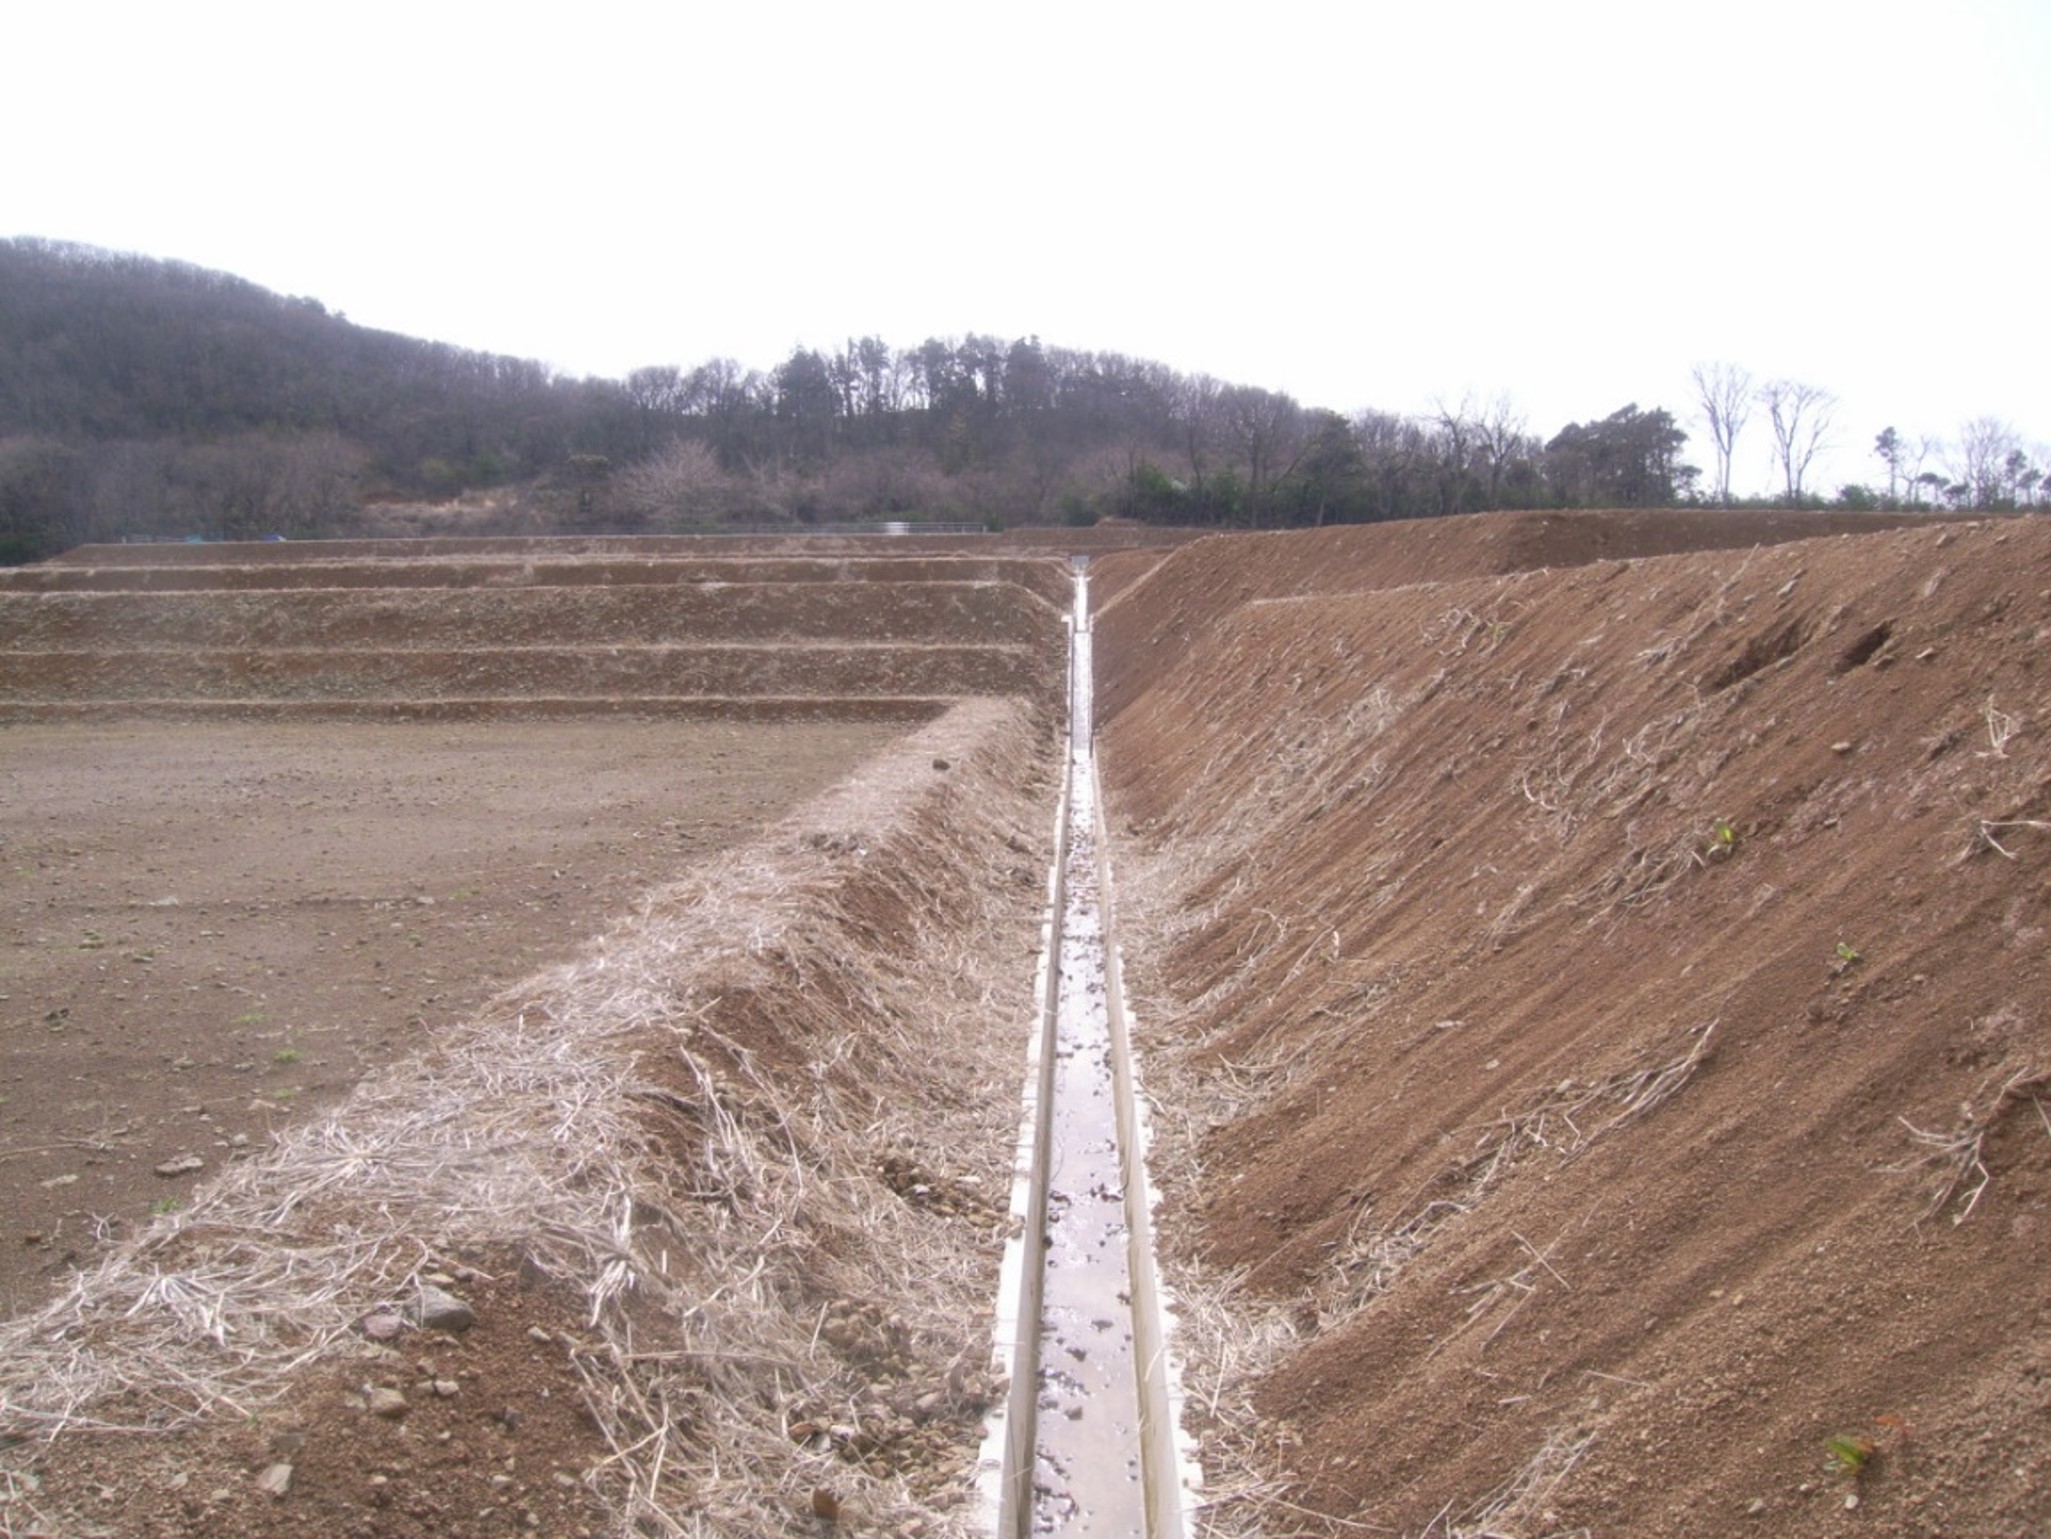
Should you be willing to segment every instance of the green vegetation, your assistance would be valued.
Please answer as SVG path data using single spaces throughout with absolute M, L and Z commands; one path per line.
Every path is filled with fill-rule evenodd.
M 1835 1435 L 1826 1440 L 1825 1445 L 1829 1466 L 1833 1472 L 1846 1478 L 1855 1479 L 1862 1474 L 1877 1453 L 1876 1445 L 1870 1439 L 1848 1435 Z

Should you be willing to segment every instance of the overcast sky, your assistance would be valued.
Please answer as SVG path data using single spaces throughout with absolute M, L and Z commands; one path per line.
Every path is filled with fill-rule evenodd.
M 1691 398 L 1690 365 L 1721 360 L 1826 387 L 1840 398 L 1829 482 L 1885 479 L 1869 445 L 1882 426 L 1947 438 L 1980 414 L 2008 419 L 2042 455 L 2051 433 L 2045 274 L 2051 221 L 2051 4 L 2044 0 L 1536 0 L 1192 4 L 754 3 L 283 6 L 155 3 L 22 6 L 10 16 L 0 119 L 0 230 L 178 258 L 322 301 L 357 322 L 603 375 L 724 355 L 767 370 L 800 344 L 830 348 L 867 333 L 899 346 L 970 331 L 1132 354 L 1334 408 L 1411 412 L 1508 391 L 1541 436 L 1633 401 L 1682 417 L 1706 477 L 1712 459 Z M 1737 490 L 1766 489 L 1765 425 L 1755 419 L 1741 445 Z

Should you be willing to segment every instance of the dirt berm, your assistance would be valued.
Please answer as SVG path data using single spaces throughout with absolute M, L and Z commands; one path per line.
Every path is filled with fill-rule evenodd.
M 1217 1527 L 1226 1532 L 1458 1535 L 2043 1535 L 2051 1514 L 2051 524 L 2022 520 L 1901 528 L 1747 548 L 1792 533 L 1675 514 L 1650 559 L 1602 559 L 1616 520 L 1489 519 L 1196 543 L 1149 570 L 1106 557 L 1101 728 L 1129 975 L 1160 1140 L 1156 1153 Z
M 972 1532 L 970 1465 L 990 1398 L 988 1309 L 997 1284 L 1054 796 L 1052 720 L 1020 699 L 970 699 L 899 739 L 768 832 L 651 891 L 571 962 L 526 979 L 359 1086 L 327 1115 L 282 1130 L 31 1312 L 0 1327 L 0 1533 L 61 1536 L 353 1536 L 419 1539 L 500 1535 L 813 1533 L 828 1502 L 851 1531 L 937 1536 Z M 462 1296 L 476 1321 L 455 1334 L 425 1325 L 430 1286 Z

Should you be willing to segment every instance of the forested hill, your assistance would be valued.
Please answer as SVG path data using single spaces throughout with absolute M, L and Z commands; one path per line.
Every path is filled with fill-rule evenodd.
M 139 533 L 196 533 L 321 532 L 348 520 L 366 492 L 432 493 L 538 473 L 562 461 L 595 426 L 603 392 L 556 378 L 535 362 L 472 352 L 352 325 L 313 300 L 282 297 L 236 277 L 180 264 L 43 241 L 0 241 L 0 541 L 48 530 L 45 544 Z
M 1277 392 L 1178 373 L 1145 360 L 972 335 L 899 349 L 867 336 L 829 353 L 802 347 L 766 374 L 727 360 L 639 369 L 623 380 L 569 379 L 533 362 L 357 327 L 312 299 L 282 297 L 226 273 L 62 243 L 0 240 L 0 560 L 28 560 L 80 541 L 141 535 L 240 538 L 382 532 L 382 509 L 494 488 L 499 528 L 650 531 L 890 517 L 1049 522 L 1115 514 L 1164 522 L 1264 526 L 1423 516 L 1493 507 L 1671 503 L 1690 486 L 1671 414 L 1628 407 L 1540 442 L 1505 403 L 1420 419 L 1312 410 Z

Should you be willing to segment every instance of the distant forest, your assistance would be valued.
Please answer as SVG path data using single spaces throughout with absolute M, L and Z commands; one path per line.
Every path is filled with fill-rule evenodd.
M 900 349 L 866 336 L 830 353 L 802 347 L 766 374 L 728 360 L 638 369 L 622 380 L 564 378 L 541 364 L 358 327 L 311 299 L 282 297 L 230 274 L 41 239 L 0 241 L 0 561 L 28 561 L 80 542 L 140 537 L 234 539 L 336 536 L 404 530 L 397 508 L 463 502 L 479 510 L 463 532 L 668 532 L 910 519 L 1002 524 L 1090 523 L 1105 517 L 1198 526 L 1264 528 L 1426 517 L 1484 510 L 1728 501 L 1728 446 L 1754 404 L 1770 407 L 1790 503 L 1818 502 L 1800 478 L 1828 420 L 1828 396 L 1782 381 L 1759 388 L 1727 365 L 1696 373 L 1719 473 L 1705 490 L 1673 413 L 1631 404 L 1539 439 L 1506 398 L 1414 416 L 1305 408 L 1281 392 L 1182 374 L 1143 359 L 970 334 Z M 1938 445 L 1882 434 L 1888 488 L 1844 487 L 1838 501 L 2018 505 L 2050 490 L 2001 424 L 1987 424 L 1979 479 L 1922 468 Z

